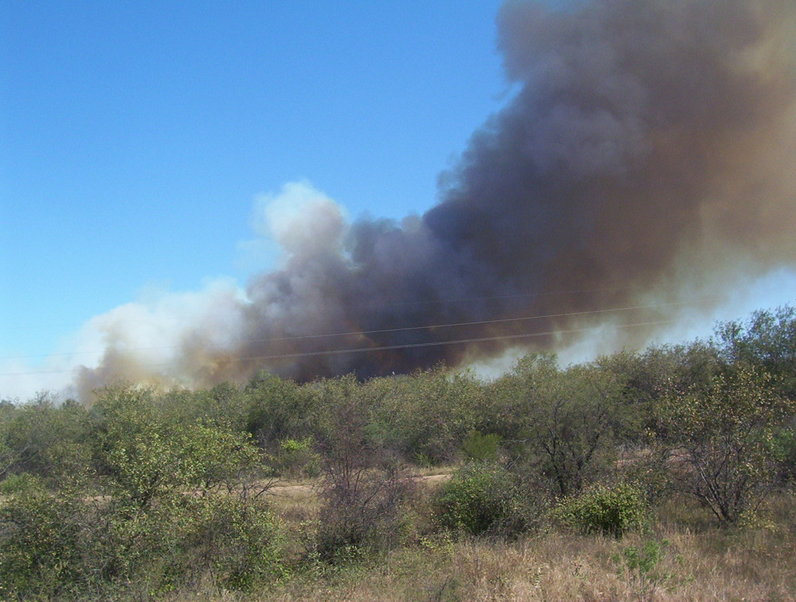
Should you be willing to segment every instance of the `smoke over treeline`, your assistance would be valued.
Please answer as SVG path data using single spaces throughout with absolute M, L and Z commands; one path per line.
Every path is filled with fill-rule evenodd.
M 80 369 L 79 388 L 84 391 L 119 377 L 199 384 L 245 378 L 262 368 L 301 380 L 353 371 L 362 377 L 408 371 L 444 361 L 450 364 L 495 355 L 510 345 L 561 342 L 562 334 L 508 339 L 529 333 L 575 330 L 586 318 L 562 315 L 630 305 L 681 286 L 684 279 L 730 271 L 739 263 L 758 269 L 793 263 L 796 251 L 792 229 L 796 221 L 795 141 L 796 5 L 789 0 L 594 0 L 562 13 L 526 1 L 508 1 L 498 15 L 499 45 L 514 93 L 507 105 L 474 133 L 457 166 L 440 177 L 440 202 L 426 213 L 400 222 L 367 219 L 348 224 L 336 204 L 297 185 L 292 192 L 307 196 L 300 214 L 272 214 L 269 227 L 286 254 L 280 268 L 252 279 L 244 296 L 218 292 L 193 321 L 176 330 L 176 349 L 165 362 L 154 362 L 146 350 L 130 348 L 123 323 L 106 328 L 105 353 L 97 369 Z M 628 342 L 650 330 L 628 328 Z M 559 317 L 513 321 L 509 319 L 551 314 Z

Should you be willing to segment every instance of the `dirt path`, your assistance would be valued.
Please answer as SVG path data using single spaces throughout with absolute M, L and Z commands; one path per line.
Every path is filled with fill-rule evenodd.
M 287 485 L 275 485 L 269 489 L 268 494 L 284 497 L 298 497 L 311 495 L 315 493 L 316 489 L 314 484 L 291 484 Z M 434 474 L 432 475 L 415 475 L 410 477 L 421 484 L 432 485 L 442 483 L 450 478 L 450 474 Z
M 267 488 L 266 494 L 286 498 L 297 498 L 311 496 L 317 492 L 316 483 L 299 483 L 297 484 L 285 484 L 281 485 L 277 484 Z M 441 474 L 425 475 L 414 475 L 409 477 L 420 483 L 428 485 L 434 485 L 445 481 L 449 479 L 451 475 L 446 473 Z M 111 496 L 107 495 L 99 495 L 97 496 L 88 496 L 83 498 L 83 502 L 96 503 L 106 503 L 111 500 Z M 185 495 L 198 495 L 198 492 L 194 492 L 186 491 Z M 0 501 L 4 501 L 1 496 Z

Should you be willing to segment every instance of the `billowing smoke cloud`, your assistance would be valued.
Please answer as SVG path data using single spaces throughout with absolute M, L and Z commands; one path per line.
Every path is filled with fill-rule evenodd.
M 795 3 L 788 0 L 596 0 L 565 12 L 552 11 L 532 2 L 508 1 L 499 13 L 499 42 L 509 79 L 517 86 L 512 100 L 473 135 L 456 168 L 441 177 L 439 204 L 421 216 L 398 223 L 386 220 L 347 221 L 337 205 L 306 184 L 290 184 L 263 214 L 265 224 L 285 253 L 280 268 L 252 279 L 245 293 L 221 295 L 193 320 L 169 331 L 169 357 L 158 361 L 125 341 L 128 334 L 109 325 L 105 330 L 107 350 L 97 369 L 83 369 L 78 377 L 83 390 L 118 377 L 150 378 L 196 384 L 247 378 L 261 368 L 302 379 L 353 371 L 364 377 L 496 355 L 512 344 L 548 345 L 573 339 L 582 323 L 600 323 L 602 314 L 570 314 L 631 305 L 642 299 L 673 300 L 685 282 L 716 282 L 740 265 L 751 271 L 795 263 L 796 141 Z M 627 341 L 649 334 L 650 328 L 627 328 Z M 626 323 L 651 321 L 647 315 L 627 317 Z M 533 320 L 512 319 L 552 314 L 559 316 Z

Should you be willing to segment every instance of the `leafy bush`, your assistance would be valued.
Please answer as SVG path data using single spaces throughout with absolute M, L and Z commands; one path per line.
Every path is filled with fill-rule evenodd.
M 667 540 L 648 539 L 638 546 L 630 545 L 622 549 L 620 554 L 614 555 L 612 559 L 619 567 L 619 575 L 628 581 L 632 587 L 639 600 L 652 600 L 657 588 L 674 585 L 674 574 L 661 569 L 661 563 L 667 555 L 669 544 Z M 675 560 L 681 560 L 679 556 L 675 556 Z
M 55 485 L 60 479 L 82 471 L 89 462 L 90 451 L 86 443 L 88 428 L 88 415 L 85 409 L 73 402 L 66 402 L 59 406 L 47 394 L 39 394 L 35 400 L 18 406 L 4 407 L 1 418 L 0 431 L 0 475 L 27 472 L 41 477 L 51 485 Z
M 743 516 L 755 513 L 772 489 L 781 473 L 786 452 L 783 445 L 779 451 L 774 440 L 796 411 L 796 400 L 781 396 L 777 391 L 776 378 L 749 365 L 739 364 L 711 378 L 704 390 L 694 389 L 668 395 L 657 408 L 659 419 L 671 445 L 671 464 L 675 482 L 681 491 L 694 497 L 710 510 L 721 523 L 737 523 Z
M 214 582 L 228 589 L 245 589 L 283 574 L 278 526 L 251 479 L 261 471 L 261 455 L 250 435 L 215 424 L 195 423 L 170 423 L 159 414 L 149 391 L 119 388 L 106 390 L 95 408 L 96 435 L 94 460 L 103 478 L 97 484 L 106 495 L 95 499 L 78 479 L 63 482 L 55 495 L 38 486 L 35 479 L 12 478 L 9 485 L 15 494 L 0 507 L 0 580 L 4 588 L 0 598 L 110 599 L 123 594 L 132 598 L 157 596 L 211 575 Z
M 782 483 L 796 482 L 796 429 L 792 428 L 783 428 L 773 434 L 771 441 L 772 455 L 780 465 L 779 480 Z
M 792 400 L 796 399 L 796 306 L 787 305 L 771 310 L 755 311 L 746 321 L 733 321 L 719 324 L 716 330 L 717 345 L 727 363 L 736 365 L 746 363 L 757 367 L 774 377 L 772 385 L 779 394 Z
M 501 436 L 497 434 L 482 434 L 477 431 L 471 431 L 465 439 L 462 445 L 462 449 L 467 458 L 471 460 L 482 461 L 496 461 L 498 456 L 499 447 L 500 449 Z
M 396 451 L 405 459 L 428 465 L 438 465 L 456 460 L 460 454 L 461 444 L 469 432 L 480 426 L 479 416 L 486 406 L 483 386 L 469 374 L 453 374 L 441 367 L 407 376 L 374 379 L 362 387 L 359 393 L 367 399 L 371 414 L 369 428 L 383 447 Z
M 281 440 L 275 459 L 275 469 L 281 474 L 296 477 L 318 477 L 321 469 L 321 457 L 312 448 L 313 438 L 309 436 L 301 439 L 289 438 Z
M 300 439 L 317 434 L 319 427 L 318 423 L 322 413 L 318 407 L 318 397 L 311 387 L 303 387 L 292 381 L 283 379 L 267 373 L 261 373 L 248 384 L 245 391 L 249 406 L 246 422 L 246 429 L 254 438 L 258 445 L 272 452 L 279 446 L 279 442 L 287 438 Z
M 229 496 L 213 496 L 206 498 L 190 500 L 187 508 L 189 521 L 180 547 L 185 550 L 179 557 L 181 574 L 186 575 L 197 571 L 207 571 L 216 583 L 228 589 L 247 591 L 258 584 L 269 582 L 286 574 L 286 568 L 281 555 L 282 543 L 281 531 L 274 515 L 263 501 Z
M 34 482 L 23 488 L 0 505 L 0 599 L 61 599 L 75 597 L 80 588 L 91 583 L 93 579 L 91 568 L 85 561 L 93 562 L 95 558 L 91 554 L 91 542 L 97 538 L 85 534 L 95 527 L 93 508 L 82 501 L 73 490 L 62 489 L 57 495 L 53 495 Z
M 0 494 L 5 495 L 14 495 L 30 489 L 38 488 L 43 486 L 41 478 L 39 476 L 29 473 L 9 474 L 4 480 L 0 481 Z
M 536 509 L 534 500 L 528 497 L 516 476 L 504 467 L 494 463 L 480 462 L 467 465 L 457 471 L 449 481 L 442 485 L 436 497 L 434 515 L 436 521 L 441 527 L 476 535 L 490 533 L 511 535 L 518 533 L 531 527 L 535 522 Z
M 594 365 L 571 366 L 563 370 L 558 367 L 554 356 L 533 354 L 520 359 L 513 371 L 495 382 L 493 389 L 503 405 L 503 422 L 511 426 L 508 437 L 521 442 L 514 451 L 516 460 L 526 465 L 525 470 L 541 478 L 555 495 L 567 495 L 577 492 L 615 467 L 615 431 L 624 420 L 624 411 L 620 401 L 622 397 L 621 379 Z
M 552 515 L 554 520 L 562 526 L 584 533 L 601 533 L 621 538 L 625 532 L 642 528 L 646 521 L 648 508 L 642 492 L 637 486 L 623 483 L 612 487 L 597 485 L 579 494 L 562 499 L 553 510 Z
M 223 494 L 200 497 L 179 494 L 159 499 L 157 503 L 144 509 L 127 499 L 112 499 L 105 503 L 93 504 L 63 492 L 54 497 L 40 489 L 32 489 L 12 498 L 0 510 L 1 537 L 0 542 L 0 598 L 106 599 L 133 593 L 130 588 L 154 596 L 198 582 L 207 575 L 216 583 L 227 589 L 248 590 L 256 585 L 271 582 L 285 574 L 279 525 L 264 502 L 257 499 Z
M 232 432 L 216 426 L 203 424 L 171 425 L 158 422 L 149 417 L 134 420 L 129 417 L 112 423 L 99 439 L 98 449 L 95 454 L 115 494 L 127 496 L 141 507 L 146 507 L 162 496 L 189 489 L 208 490 L 222 485 L 231 486 L 260 468 L 261 456 L 248 433 Z

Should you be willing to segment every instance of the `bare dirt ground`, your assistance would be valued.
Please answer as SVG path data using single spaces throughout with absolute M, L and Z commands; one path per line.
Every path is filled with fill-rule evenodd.
M 304 497 L 312 495 L 317 491 L 316 484 L 311 482 L 306 483 L 290 484 L 277 484 L 268 489 L 268 494 L 283 497 Z M 412 475 L 412 479 L 425 485 L 436 485 L 448 480 L 452 476 L 448 473 L 440 474 L 418 475 Z

